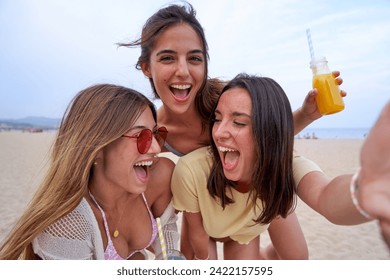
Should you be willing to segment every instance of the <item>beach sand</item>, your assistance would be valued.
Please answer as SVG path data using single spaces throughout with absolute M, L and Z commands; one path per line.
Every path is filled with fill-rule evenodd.
M 12 132 L 0 132 L 0 139 L 0 237 L 0 243 L 6 235 L 31 198 L 35 189 L 46 171 L 50 147 L 55 136 L 55 132 L 34 133 Z M 310 259 L 317 260 L 339 260 L 344 259 L 353 260 L 364 259 L 369 260 L 390 259 L 390 251 L 382 240 L 379 228 L 376 221 L 354 226 L 338 226 L 331 223 L 299 200 L 296 211 L 308 244 Z M 320 139 L 314 140 L 298 139 L 296 143 L 296 150 L 301 154 L 313 160 L 331 177 L 342 174 L 354 172 L 358 166 L 359 150 L 363 142 L 362 140 L 339 140 Z M 262 234 L 261 239 L 261 245 L 266 246 L 270 241 L 267 234 Z

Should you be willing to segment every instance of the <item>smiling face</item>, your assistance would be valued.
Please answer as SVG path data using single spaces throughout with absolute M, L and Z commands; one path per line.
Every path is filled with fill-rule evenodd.
M 135 194 L 139 194 L 145 191 L 149 177 L 149 167 L 153 164 L 155 157 L 161 150 L 157 140 L 153 137 L 151 146 L 145 154 L 140 154 L 137 147 L 137 138 L 131 138 L 121 137 L 116 140 L 104 148 L 99 154 L 97 164 L 94 171 L 94 176 L 106 185 L 111 187 L 115 186 L 124 189 L 128 192 Z M 125 134 L 131 136 L 137 136 L 144 128 L 156 131 L 156 124 L 151 111 L 149 107 L 147 107 L 133 125 Z
M 223 166 L 224 173 L 227 179 L 245 184 L 249 184 L 252 178 L 253 170 L 256 158 L 256 153 L 254 145 L 254 139 L 252 125 L 252 102 L 249 94 L 246 89 L 238 88 L 231 88 L 222 94 L 217 105 L 215 112 L 215 121 L 212 130 L 212 136 L 215 144 L 219 151 L 219 155 Z
M 196 95 L 204 82 L 206 68 L 204 51 L 202 45 L 201 39 L 191 26 L 185 23 L 171 26 L 162 33 L 156 41 L 155 45 L 150 57 L 149 63 L 145 63 L 141 65 L 143 71 L 146 76 L 152 79 L 156 90 L 163 103 L 172 111 L 179 114 L 187 111 L 189 108 L 194 107 L 194 100 Z

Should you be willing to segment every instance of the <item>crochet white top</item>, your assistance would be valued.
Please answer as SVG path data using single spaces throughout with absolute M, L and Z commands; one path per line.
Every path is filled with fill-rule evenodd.
M 34 252 L 43 259 L 52 260 L 104 260 L 104 251 L 102 239 L 98 224 L 93 212 L 88 202 L 83 198 L 79 205 L 71 212 L 48 227 L 38 236 L 33 240 L 32 244 Z M 176 224 L 177 218 L 171 202 L 161 217 L 161 221 L 166 242 L 167 249 L 172 248 L 177 250 L 179 237 Z M 161 248 L 158 237 L 152 245 L 156 255 L 161 252 Z M 146 250 L 141 252 L 147 260 Z

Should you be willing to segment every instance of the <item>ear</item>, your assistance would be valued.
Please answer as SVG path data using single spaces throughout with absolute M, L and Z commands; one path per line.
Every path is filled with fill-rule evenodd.
M 142 71 L 145 76 L 149 78 L 151 78 L 152 74 L 151 76 L 150 65 L 149 63 L 142 63 L 141 66 Z
M 95 166 L 99 164 L 99 162 L 101 162 L 103 158 L 103 152 L 101 149 L 97 154 L 95 158 L 94 164 Z

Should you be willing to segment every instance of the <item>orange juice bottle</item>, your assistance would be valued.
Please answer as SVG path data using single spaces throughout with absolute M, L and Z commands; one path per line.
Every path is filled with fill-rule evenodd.
M 318 94 L 316 98 L 317 105 L 319 110 L 322 115 L 327 115 L 339 112 L 344 109 L 344 103 L 342 98 L 340 94 L 340 89 L 328 67 L 327 61 L 325 57 L 321 57 L 323 58 L 314 59 L 310 62 L 310 66 L 312 70 L 313 74 L 313 88 L 316 88 L 318 90 Z

